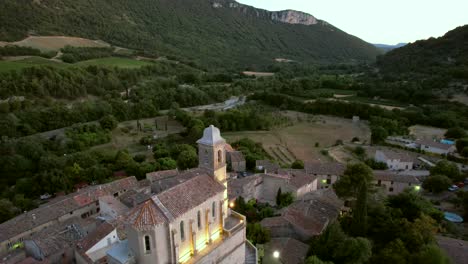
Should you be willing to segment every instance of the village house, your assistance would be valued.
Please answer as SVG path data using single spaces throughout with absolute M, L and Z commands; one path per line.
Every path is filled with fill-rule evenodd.
M 414 166 L 414 162 L 416 158 L 405 152 L 388 149 L 383 149 L 379 150 L 376 150 L 374 158 L 376 161 L 381 162 L 386 164 L 389 170 L 398 170 L 396 171 L 405 170 L 412 170 Z
M 337 181 L 340 176 L 342 176 L 346 168 L 346 165 L 340 163 L 334 162 L 328 163 L 306 162 L 304 166 L 306 173 L 317 177 L 317 189 L 325 189 L 330 187 L 333 183 Z
M 292 238 L 273 238 L 270 242 L 266 244 L 264 249 L 265 255 L 263 259 L 263 263 L 276 264 L 297 264 L 304 263 L 309 249 L 309 245 L 307 244 Z M 273 257 L 273 252 L 279 252 L 279 257 L 277 258 Z
M 16 243 L 24 241 L 29 238 L 34 234 L 46 228 L 54 225 L 58 225 L 72 218 L 79 217 L 84 219 L 97 214 L 100 212 L 99 201 L 99 197 L 109 195 L 117 197 L 123 194 L 129 190 L 138 188 L 138 182 L 135 177 L 129 177 L 106 184 L 93 186 L 81 190 L 75 193 L 66 196 L 58 197 L 42 206 L 17 216 L 1 224 L 0 225 L 0 255 L 5 255 Z
M 421 189 L 422 182 L 415 176 L 406 174 L 403 172 L 398 173 L 390 171 L 374 171 L 374 181 L 375 185 L 383 189 L 387 195 L 396 195 L 402 192 L 407 188 L 411 188 L 417 191 Z
M 447 144 L 441 143 L 437 141 L 423 139 L 421 140 L 416 140 L 416 144 L 419 150 L 427 152 L 436 154 L 447 155 L 456 151 L 456 149 L 454 145 Z
M 282 209 L 281 216 L 266 218 L 261 221 L 261 225 L 266 228 L 269 229 L 273 238 L 277 238 L 284 237 L 297 239 L 305 242 L 306 241 L 313 237 L 321 234 L 326 227 L 338 217 L 343 207 L 343 202 L 336 195 L 332 189 L 323 189 L 308 193 L 287 207 Z
M 231 145 L 226 143 L 225 145 L 226 155 L 228 166 L 232 172 L 245 172 L 246 170 L 246 161 L 242 153 L 242 152 L 234 150 Z
M 306 173 L 304 170 L 280 169 L 275 173 L 265 173 L 257 174 L 243 178 L 230 180 L 229 183 L 230 188 L 228 194 L 230 202 L 234 202 L 240 196 L 247 200 L 254 199 L 260 202 L 274 205 L 276 202 L 276 196 L 279 189 L 281 188 L 282 192 L 291 192 L 295 198 L 300 198 L 307 193 L 317 190 L 317 177 Z

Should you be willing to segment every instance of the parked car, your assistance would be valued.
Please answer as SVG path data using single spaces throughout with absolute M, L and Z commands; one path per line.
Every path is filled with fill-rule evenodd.
M 466 185 L 462 182 L 459 182 L 455 184 L 460 188 L 462 188 Z
M 456 185 L 452 185 L 452 186 L 448 188 L 448 190 L 453 192 L 454 191 L 458 190 L 460 188 Z

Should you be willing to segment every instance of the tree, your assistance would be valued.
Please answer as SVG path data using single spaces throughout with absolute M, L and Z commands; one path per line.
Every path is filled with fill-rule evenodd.
M 257 244 L 262 244 L 266 243 L 270 241 L 270 231 L 267 229 L 263 228 L 260 224 L 261 223 L 248 223 L 247 226 L 246 235 L 248 240 L 252 242 L 252 244 L 256 245 Z
M 433 205 L 427 200 L 418 193 L 408 189 L 399 194 L 388 197 L 387 203 L 390 208 L 398 209 L 400 215 L 410 221 L 414 221 L 418 218 L 420 218 L 423 214 L 428 215 L 437 221 L 441 221 L 443 219 L 443 215 L 441 211 L 433 207 Z
M 115 169 L 118 170 L 125 170 L 135 163 L 135 162 L 131 156 L 128 152 L 129 151 L 119 151 L 116 156 L 115 161 Z
M 355 155 L 357 155 L 361 160 L 365 158 L 366 154 L 366 152 L 364 148 L 360 146 L 357 146 L 353 151 Z
M 464 157 L 468 157 L 468 146 L 467 146 L 463 148 L 460 154 Z
M 449 128 L 445 134 L 443 135 L 447 138 L 454 139 L 458 139 L 467 137 L 467 133 L 466 132 L 463 128 L 459 127 L 452 127 L 454 128 Z
M 0 223 L 2 223 L 7 220 L 8 220 L 13 217 L 17 214 L 21 212 L 18 208 L 14 206 L 12 202 L 6 199 L 0 199 Z
M 165 158 L 161 158 L 157 159 L 157 162 L 159 165 L 160 170 L 169 170 L 176 169 L 177 167 L 177 162 L 171 158 L 167 157 Z
M 198 163 L 198 157 L 195 151 L 193 151 L 185 150 L 180 153 L 177 160 L 177 164 L 178 168 L 183 170 L 196 167 Z
M 422 186 L 424 189 L 434 193 L 440 193 L 446 190 L 450 187 L 452 183 L 451 179 L 444 175 L 431 175 L 423 182 Z
M 454 181 L 458 181 L 463 180 L 463 176 L 460 172 L 456 164 L 448 161 L 446 160 L 442 160 L 437 163 L 436 166 L 432 167 L 430 170 L 431 175 L 444 175 L 448 177 Z
M 276 205 L 279 205 L 281 202 L 282 192 L 281 187 L 280 187 L 277 192 L 276 199 Z
M 296 160 L 292 163 L 291 168 L 294 169 L 304 169 L 304 162 L 301 160 Z
M 458 152 L 461 153 L 465 147 L 468 147 L 468 138 L 461 138 L 463 139 L 458 139 L 456 142 L 456 147 Z
M 315 256 L 308 257 L 306 260 L 305 264 L 333 264 L 332 262 L 324 261 L 320 260 L 317 256 L 313 255 Z
M 112 115 L 107 115 L 103 117 L 99 120 L 99 123 L 103 129 L 112 130 L 116 128 L 118 124 L 118 122 L 116 118 Z
M 376 126 L 371 128 L 371 140 L 373 144 L 376 144 L 385 141 L 385 140 L 388 136 L 388 133 L 386 129 L 380 126 Z
M 450 260 L 445 254 L 437 245 L 433 244 L 429 244 L 429 245 L 424 246 L 422 250 L 417 254 L 413 257 L 413 259 L 412 263 L 419 264 L 450 264 L 451 262 Z
M 353 235 L 361 235 L 365 234 L 367 226 L 367 198 L 371 188 L 373 179 L 373 172 L 368 166 L 362 163 L 348 165 L 342 177 L 338 181 L 334 183 L 333 187 L 336 193 L 340 198 L 347 199 L 355 199 L 356 201 L 353 207 L 351 231 Z

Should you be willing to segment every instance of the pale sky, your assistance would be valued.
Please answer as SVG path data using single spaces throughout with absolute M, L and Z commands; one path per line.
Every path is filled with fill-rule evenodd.
M 468 24 L 468 0 L 389 0 L 385 1 L 377 0 L 237 0 L 241 3 L 273 11 L 288 9 L 298 10 L 311 14 L 319 19 L 324 20 L 346 32 L 371 43 L 394 44 L 402 42 L 412 42 L 416 40 L 442 36 L 448 31 L 462 25 Z

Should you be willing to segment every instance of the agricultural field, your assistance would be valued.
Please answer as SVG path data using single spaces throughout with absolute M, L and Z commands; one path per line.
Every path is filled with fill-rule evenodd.
M 322 154 L 323 151 L 335 144 L 338 139 L 344 142 L 350 142 L 353 137 L 357 137 L 362 141 L 370 142 L 370 130 L 366 122 L 353 123 L 352 120 L 325 116 L 315 116 L 289 111 L 282 113 L 291 119 L 293 123 L 289 126 L 279 128 L 269 131 L 222 132 L 223 137 L 230 143 L 245 137 L 249 138 L 256 142 L 260 142 L 268 153 L 281 164 L 290 164 L 296 159 L 307 161 L 329 161 L 332 159 L 327 155 Z
M 132 155 L 141 154 L 146 154 L 148 158 L 152 159 L 152 151 L 145 146 L 141 145 L 138 141 L 143 137 L 148 136 L 152 136 L 156 139 L 165 137 L 169 135 L 183 132 L 186 129 L 178 122 L 165 116 L 161 116 L 157 117 L 138 120 L 141 125 L 141 131 L 138 130 L 137 120 L 126 121 L 119 123 L 118 127 L 112 131 L 112 137 L 111 142 L 101 145 L 93 147 L 95 149 L 103 149 L 114 150 L 127 149 Z
M 467 94 L 463 94 L 462 93 L 454 95 L 452 99 L 449 101 L 453 101 L 458 102 L 463 104 L 468 105 L 468 96 Z
M 123 68 L 136 68 L 152 64 L 150 62 L 133 59 L 127 58 L 111 57 L 107 57 L 109 58 L 103 58 L 95 59 L 84 61 L 79 62 L 73 65 L 84 66 L 94 65 L 101 66 L 113 66 Z
M 442 139 L 447 130 L 445 129 L 433 127 L 419 125 L 416 125 L 409 127 L 410 134 L 415 136 L 415 138 L 420 139 L 426 139 L 431 140 L 437 138 Z
M 77 37 L 57 36 L 30 36 L 20 41 L 14 42 L 0 42 L 0 46 L 11 45 L 30 47 L 38 49 L 44 52 L 51 51 L 57 51 L 66 46 L 83 47 L 107 47 L 111 46 L 107 43 L 99 40 L 93 40 L 82 38 Z
M 19 70 L 30 67 L 44 65 L 58 67 L 67 67 L 71 65 L 40 57 L 33 56 L 29 56 L 16 60 L 0 60 L 0 72 L 7 72 L 13 70 Z

